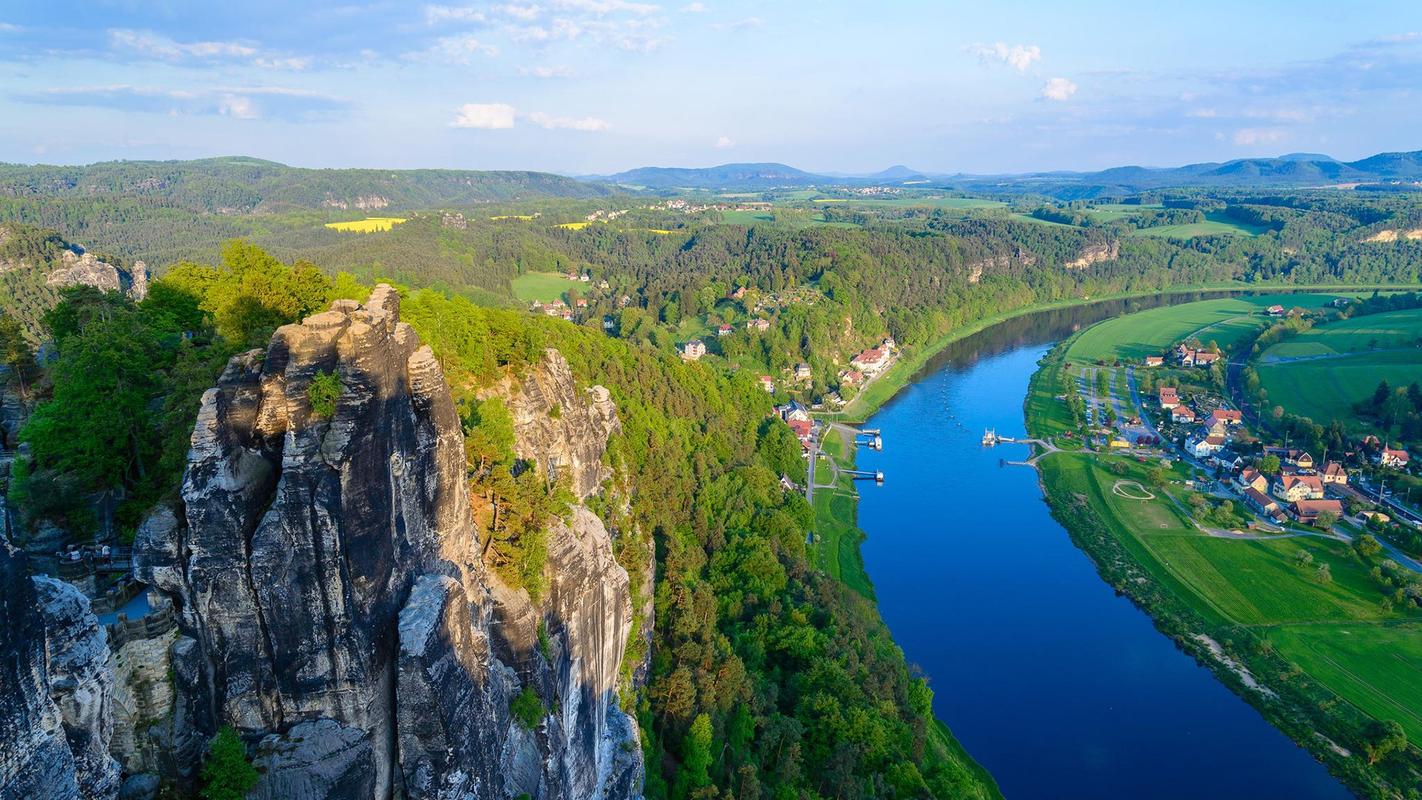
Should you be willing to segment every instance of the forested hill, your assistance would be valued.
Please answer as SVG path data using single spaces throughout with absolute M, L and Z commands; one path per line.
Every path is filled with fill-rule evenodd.
M 383 212 L 484 202 L 541 198 L 594 197 L 609 193 L 606 188 L 547 173 L 524 171 L 305 169 L 253 158 L 231 157 L 186 161 L 118 161 L 79 166 L 0 164 L 0 197 L 48 199 L 137 199 L 189 211 L 227 214 L 315 209 L 356 210 Z
M 875 185 L 902 183 L 924 184 L 996 194 L 1040 194 L 1065 198 L 1122 195 L 1147 190 L 1194 187 L 1225 188 L 1296 187 L 1341 184 L 1377 184 L 1377 188 L 1401 188 L 1422 179 L 1422 151 L 1378 154 L 1347 163 L 1325 155 L 1300 153 L 1271 158 L 1253 158 L 1170 167 L 1119 166 L 1092 172 L 1055 171 L 1000 175 L 923 173 L 899 165 L 868 176 L 819 175 L 778 163 L 727 164 L 703 168 L 646 167 L 595 178 L 612 184 L 645 189 L 761 190 L 779 188 Z

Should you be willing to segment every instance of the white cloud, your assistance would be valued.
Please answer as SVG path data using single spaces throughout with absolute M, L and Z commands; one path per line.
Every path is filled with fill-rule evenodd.
M 456 64 L 468 64 L 477 56 L 491 57 L 498 55 L 498 47 L 483 42 L 473 35 L 463 34 L 439 37 L 426 50 L 408 54 L 407 57 L 418 60 L 433 60 Z
M 1287 138 L 1286 132 L 1280 129 L 1264 128 L 1244 128 L 1236 131 L 1233 135 L 1233 144 L 1241 146 L 1249 146 L 1280 143 Z
M 428 5 L 423 8 L 426 25 L 434 25 L 449 22 L 472 24 L 482 23 L 486 21 L 486 15 L 480 10 L 472 7 L 440 5 Z
M 1077 84 L 1065 78 L 1058 77 L 1049 79 L 1041 89 L 1040 96 L 1045 99 L 1056 101 L 1065 101 L 1072 97 L 1078 90 Z
M 681 11 L 687 13 L 705 13 L 708 9 L 702 2 L 691 2 L 681 8 Z
M 502 103 L 478 104 L 470 103 L 461 106 L 455 119 L 450 123 L 451 127 L 477 129 L 506 129 L 513 128 L 515 123 L 516 110 L 513 106 Z
M 21 30 L 20 26 L 9 23 L 0 22 L 0 33 L 17 32 Z
M 572 11 L 578 11 L 598 15 L 604 15 L 612 13 L 628 13 L 640 15 L 647 15 L 659 12 L 661 7 L 653 4 L 632 2 L 625 0 L 553 0 L 552 4 L 555 8 Z
M 161 58 L 173 60 L 187 58 L 251 57 L 257 54 L 257 49 L 237 42 L 209 41 L 182 43 L 152 32 L 128 29 L 112 29 L 108 32 L 110 46 L 115 49 L 136 51 Z
M 1193 118 L 1208 119 L 1216 118 L 1220 115 L 1217 110 L 1213 108 L 1203 108 L 1199 109 L 1194 109 L 1187 112 L 1186 116 Z
M 763 20 L 758 17 L 753 16 L 732 22 L 714 24 L 712 27 L 718 30 L 741 31 L 758 28 L 763 26 Z
M 544 79 L 569 78 L 574 77 L 575 73 L 570 67 L 559 65 L 557 66 L 547 66 L 519 67 L 519 75 Z
M 461 105 L 455 119 L 450 123 L 450 127 L 492 130 L 514 128 L 517 120 L 522 119 L 547 130 L 558 130 L 563 129 L 590 132 L 607 130 L 610 126 L 608 122 L 594 117 L 575 118 L 540 112 L 521 113 L 514 106 L 504 103 L 472 104 Z
M 590 132 L 607 130 L 610 126 L 606 121 L 594 117 L 572 118 L 552 115 L 542 112 L 533 112 L 526 115 L 529 121 L 546 129 L 566 129 Z
M 219 113 L 225 116 L 229 116 L 240 119 L 256 119 L 260 117 L 260 113 L 251 98 L 241 95 L 227 94 L 220 97 L 218 105 Z
M 1009 45 L 1003 42 L 997 42 L 992 44 L 975 43 L 964 48 L 970 53 L 978 57 L 980 61 L 986 64 L 998 63 L 1005 64 L 1020 72 L 1024 72 L 1034 63 L 1041 59 L 1041 48 L 1036 45 Z
M 732 139 L 722 134 L 716 141 L 714 146 L 719 149 L 725 149 L 733 147 L 735 143 Z
M 496 7 L 500 12 L 506 16 L 529 23 L 541 15 L 542 11 L 541 7 L 535 4 L 520 5 L 518 4 L 507 4 Z

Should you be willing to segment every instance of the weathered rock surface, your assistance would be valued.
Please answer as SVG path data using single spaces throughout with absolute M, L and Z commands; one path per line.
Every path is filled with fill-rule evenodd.
M 1119 241 L 1113 240 L 1106 242 L 1086 245 L 1075 259 L 1064 264 L 1067 269 L 1084 269 L 1097 263 L 1116 260 L 1119 255 Z
M 621 664 L 632 628 L 632 602 L 627 573 L 614 559 L 611 537 L 601 519 L 580 504 L 566 521 L 553 521 L 547 532 L 549 591 L 535 604 L 524 590 L 512 591 L 492 576 L 497 653 L 547 698 L 556 698 L 560 712 L 540 733 L 551 760 L 552 779 L 560 782 L 569 797 L 625 797 L 619 786 L 642 785 L 641 755 L 634 746 L 629 758 L 623 743 L 638 741 L 635 722 L 616 705 Z M 538 463 L 541 471 L 552 479 L 566 477 L 579 500 L 592 496 L 613 473 L 604 460 L 609 436 L 621 428 L 613 404 L 605 387 L 578 388 L 567 361 L 556 350 L 548 350 L 540 363 L 517 385 L 499 387 L 513 418 L 516 455 Z M 547 653 L 540 652 L 538 627 L 546 628 Z M 510 776 L 519 774 L 517 758 L 509 760 Z M 521 784 L 509 791 L 533 791 Z
M 81 593 L 66 584 L 44 577 L 28 578 L 24 557 L 0 538 L 0 585 L 6 588 L 0 599 L 0 799 L 9 800 L 116 798 L 120 784 L 118 765 L 107 753 L 112 729 L 111 683 L 105 634 Z
M 542 361 L 516 385 L 508 384 L 499 388 L 498 393 L 504 397 L 512 414 L 516 439 L 515 449 L 520 457 L 536 461 L 541 472 L 554 480 L 569 478 L 571 491 L 581 500 L 591 496 L 613 473 L 603 460 L 609 435 L 621 429 L 615 407 L 606 388 L 597 385 L 579 391 L 567 360 L 554 349 L 545 350 Z
M 630 621 L 625 574 L 612 559 L 606 533 L 593 515 L 580 532 L 550 533 L 550 626 L 558 629 L 562 677 L 501 662 L 490 635 L 495 613 L 466 489 L 462 429 L 437 359 L 398 318 L 399 295 L 382 285 L 364 306 L 348 301 L 277 331 L 268 349 L 237 356 L 202 401 L 183 485 L 183 514 L 157 514 L 141 527 L 134 549 L 137 574 L 173 600 L 182 633 L 171 651 L 177 696 L 169 740 L 187 754 L 225 723 L 244 733 L 264 774 L 254 796 L 268 798 L 495 798 L 526 791 L 538 798 L 630 796 L 640 793 L 640 757 L 615 763 L 612 752 L 636 733 L 612 702 Z M 546 456 L 590 493 L 607 477 L 601 454 L 617 416 L 605 393 L 586 402 L 564 364 L 555 381 L 535 382 L 547 403 L 566 403 Z M 535 733 L 511 719 L 509 700 L 530 680 L 563 708 Z M 307 391 L 318 372 L 339 375 L 342 391 L 328 419 L 314 413 Z M 527 765 L 531 774 L 516 780 L 502 768 L 512 760 Z M 551 552 L 564 535 L 578 539 Z M 569 434 L 597 436 L 593 445 Z
M 46 283 L 51 286 L 64 287 L 79 285 L 91 286 L 104 291 L 123 292 L 128 294 L 135 300 L 141 300 L 146 297 L 148 280 L 147 269 L 143 262 L 135 262 L 133 270 L 124 269 L 100 260 L 76 245 L 62 253 L 62 262 L 47 274 Z

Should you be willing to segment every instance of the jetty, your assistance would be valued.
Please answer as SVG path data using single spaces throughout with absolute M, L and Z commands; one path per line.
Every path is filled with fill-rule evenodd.
M 990 428 L 985 430 L 982 440 L 983 447 L 992 447 L 1001 443 L 1015 443 L 1019 441 L 1016 437 L 1003 436 L 996 433 L 995 429 Z M 1023 440 L 1025 442 L 1032 440 Z

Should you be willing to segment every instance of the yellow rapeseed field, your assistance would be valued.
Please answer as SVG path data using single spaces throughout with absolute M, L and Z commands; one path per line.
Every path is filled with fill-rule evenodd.
M 384 217 L 371 217 L 363 220 L 326 223 L 325 227 L 344 232 L 354 232 L 365 233 L 389 231 L 396 225 L 408 221 L 404 218 Z

